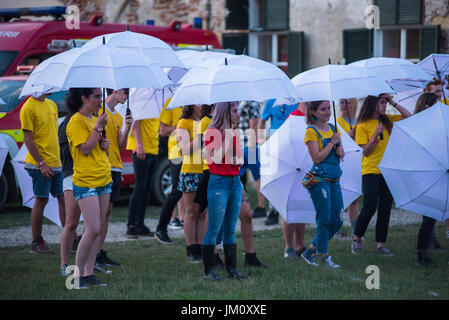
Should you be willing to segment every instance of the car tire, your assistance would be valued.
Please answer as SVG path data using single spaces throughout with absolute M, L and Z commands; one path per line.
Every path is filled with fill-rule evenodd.
M 152 190 L 152 196 L 150 200 L 152 204 L 161 206 L 166 199 L 168 194 L 171 190 L 172 184 L 172 180 L 170 166 L 170 161 L 166 158 L 164 158 L 159 160 L 154 170 Z

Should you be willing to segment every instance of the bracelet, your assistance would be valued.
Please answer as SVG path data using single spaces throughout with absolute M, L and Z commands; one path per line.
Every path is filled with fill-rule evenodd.
M 38 167 L 42 166 L 43 164 L 44 166 L 44 161 L 40 161 Z
M 101 134 L 102 132 L 102 128 L 96 127 L 95 126 L 94 131 L 96 131 Z

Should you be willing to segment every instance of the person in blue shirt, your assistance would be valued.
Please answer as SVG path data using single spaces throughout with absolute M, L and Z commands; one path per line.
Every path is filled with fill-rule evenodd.
M 275 105 L 275 99 L 267 100 L 267 101 L 258 124 L 258 130 L 264 130 L 266 127 L 266 122 L 270 120 L 269 136 L 273 135 L 275 131 L 281 127 L 290 114 L 299 108 L 302 112 L 303 103 L 299 106 L 296 104 L 286 105 L 288 104 Z M 305 249 L 304 246 L 304 238 L 305 224 L 287 224 L 283 218 L 282 223 L 282 227 L 285 243 L 284 258 L 291 259 L 297 259 Z M 270 212 L 265 222 L 266 225 L 273 225 L 278 223 L 279 219 L 279 214 L 275 208 L 270 203 Z

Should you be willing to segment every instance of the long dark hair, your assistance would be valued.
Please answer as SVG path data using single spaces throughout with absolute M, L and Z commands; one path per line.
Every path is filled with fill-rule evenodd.
M 429 107 L 433 105 L 438 102 L 439 97 L 436 94 L 432 93 L 428 92 L 430 93 L 425 93 L 419 96 L 415 107 L 414 114 L 418 113 L 426 109 L 426 106 Z
M 82 100 L 82 96 L 90 97 L 88 96 L 93 93 L 94 89 L 95 88 L 70 88 L 66 95 L 65 99 L 67 110 L 68 108 L 68 113 L 65 118 L 69 118 L 76 113 L 81 109 L 83 103 Z
M 194 113 L 194 109 L 195 105 L 187 105 L 182 107 L 182 113 L 179 119 L 191 119 Z
M 313 116 L 312 111 L 316 111 L 318 108 L 325 100 L 321 100 L 317 101 L 314 101 L 306 103 L 306 118 L 307 124 L 312 125 L 315 121 L 316 123 L 316 118 Z
M 373 115 L 376 111 L 378 111 L 379 106 L 378 105 L 381 94 L 379 97 L 373 96 L 368 96 L 363 103 L 359 115 L 357 119 L 357 123 L 361 123 L 372 119 Z M 393 125 L 393 124 L 388 117 L 384 114 L 379 114 L 379 118 L 383 126 L 387 129 L 389 133 L 391 133 Z
M 200 107 L 200 119 L 204 118 L 206 116 L 210 116 L 212 112 L 213 108 L 213 105 L 203 104 Z

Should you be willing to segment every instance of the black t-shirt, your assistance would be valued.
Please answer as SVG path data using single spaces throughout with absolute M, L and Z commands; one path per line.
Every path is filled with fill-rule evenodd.
M 66 117 L 63 121 L 59 126 L 58 131 L 58 135 L 60 147 L 60 155 L 62 164 L 63 176 L 65 178 L 71 175 L 73 175 L 73 160 L 70 152 L 69 145 L 66 133 L 66 129 L 67 125 L 70 120 L 71 119 Z

